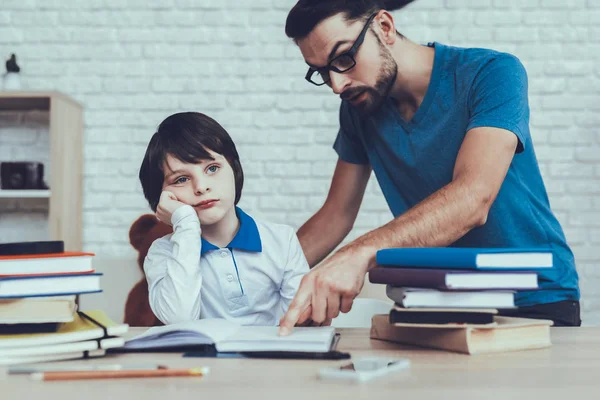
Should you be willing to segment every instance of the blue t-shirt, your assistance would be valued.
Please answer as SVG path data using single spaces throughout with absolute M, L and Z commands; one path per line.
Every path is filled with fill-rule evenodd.
M 529 130 L 528 84 L 525 69 L 517 58 L 508 54 L 485 49 L 464 49 L 433 43 L 435 54 L 430 84 L 422 103 L 410 121 L 404 121 L 391 99 L 387 99 L 378 111 L 368 117 L 362 117 L 350 103 L 343 101 L 340 108 L 340 128 L 334 147 L 341 159 L 349 163 L 371 165 L 391 211 L 397 217 L 452 181 L 454 167 L 458 152 L 467 132 L 475 127 L 494 127 L 509 130 L 517 136 L 519 141 L 515 155 L 496 199 L 492 205 L 485 224 L 472 230 L 451 245 L 457 247 L 500 247 L 513 248 L 548 247 L 554 250 L 554 268 L 540 273 L 540 287 L 544 290 L 515 293 L 516 305 L 523 306 L 579 299 L 578 277 L 572 252 L 568 246 L 562 228 L 550 208 L 548 197 L 540 172 Z

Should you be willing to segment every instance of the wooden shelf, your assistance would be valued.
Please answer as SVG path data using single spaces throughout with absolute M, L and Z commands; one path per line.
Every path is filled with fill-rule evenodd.
M 81 109 L 83 108 L 80 104 L 71 98 L 59 92 L 51 91 L 0 91 L 0 111 L 19 111 L 42 110 L 49 111 L 52 98 L 59 99 Z
M 62 240 L 65 244 L 65 251 L 82 251 L 82 231 L 83 209 L 82 205 L 83 185 L 83 109 L 82 105 L 70 97 L 62 93 L 54 91 L 0 91 L 0 111 L 28 111 L 37 110 L 48 111 L 49 117 L 50 168 L 52 172 L 49 184 L 51 190 L 0 191 L 0 198 L 49 198 L 48 222 L 49 240 Z
M 20 199 L 25 198 L 50 198 L 50 194 L 51 194 L 50 190 L 0 190 L 0 198 Z

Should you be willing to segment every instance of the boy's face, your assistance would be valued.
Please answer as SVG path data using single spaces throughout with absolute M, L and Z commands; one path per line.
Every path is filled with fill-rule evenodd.
M 205 149 L 215 160 L 203 160 L 198 163 L 191 164 L 183 162 L 168 154 L 164 168 L 164 180 L 162 189 L 173 193 L 179 201 L 194 208 L 202 225 L 211 225 L 220 221 L 235 205 L 235 182 L 234 173 L 228 161 L 221 155 L 210 150 Z

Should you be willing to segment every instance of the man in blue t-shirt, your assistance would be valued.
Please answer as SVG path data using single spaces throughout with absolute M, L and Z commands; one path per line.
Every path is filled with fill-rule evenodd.
M 529 128 L 528 88 L 526 71 L 518 59 L 512 55 L 484 49 L 464 49 L 433 43 L 423 46 L 415 44 L 396 31 L 393 17 L 382 5 L 390 9 L 399 8 L 411 1 L 355 0 L 300 0 L 287 16 L 286 32 L 298 45 L 309 68 L 306 79 L 313 84 L 329 86 L 342 100 L 340 108 L 340 128 L 333 146 L 339 157 L 327 198 L 321 209 L 300 228 L 298 236 L 311 267 L 323 260 L 349 233 L 357 215 L 371 171 L 375 174 L 394 218 L 391 222 L 360 237 L 342 248 L 306 275 L 292 304 L 281 322 L 281 334 L 287 334 L 295 324 L 310 320 L 326 324 L 340 312 L 348 312 L 364 283 L 365 275 L 375 264 L 376 250 L 392 247 L 541 247 L 553 249 L 555 267 L 540 274 L 540 290 L 516 293 L 515 299 L 519 309 L 505 314 L 554 320 L 555 325 L 580 325 L 578 279 L 573 256 L 560 225 L 552 212 L 536 158 Z

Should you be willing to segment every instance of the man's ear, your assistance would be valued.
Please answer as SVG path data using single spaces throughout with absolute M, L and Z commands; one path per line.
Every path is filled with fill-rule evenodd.
M 397 34 L 394 19 L 392 15 L 387 11 L 381 10 L 375 18 L 375 22 L 377 25 L 375 30 L 379 35 L 381 42 L 387 45 L 392 45 L 396 42 L 397 38 Z

